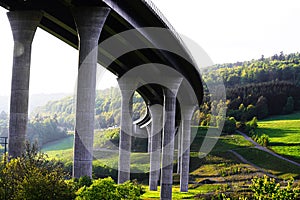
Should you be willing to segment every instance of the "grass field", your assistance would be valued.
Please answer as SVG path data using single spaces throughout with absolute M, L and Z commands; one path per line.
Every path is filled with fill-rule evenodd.
M 260 134 L 267 134 L 270 139 L 270 143 L 269 148 L 273 150 L 273 151 L 299 163 L 300 163 L 300 112 L 298 112 L 293 114 L 287 115 L 276 116 L 259 122 L 258 125 L 259 125 L 258 132 Z
M 57 141 L 52 142 L 47 144 L 42 148 L 42 152 L 46 152 L 49 157 L 49 158 L 53 158 L 65 162 L 71 161 L 73 157 L 73 145 L 74 137 L 75 136 L 71 135 L 67 137 Z
M 180 187 L 177 185 L 175 185 L 172 189 L 172 199 L 178 200 L 181 199 L 195 199 L 195 197 L 196 195 L 208 193 L 213 192 L 217 190 L 226 190 L 222 184 L 214 184 L 210 185 L 202 185 L 192 189 L 189 189 L 189 191 L 184 193 L 180 192 Z M 155 199 L 159 199 L 160 195 L 160 187 L 158 187 L 158 191 L 149 191 L 148 187 L 145 186 L 146 193 L 142 196 L 142 199 L 146 200 Z
M 280 178 L 284 179 L 288 179 L 292 177 L 298 179 L 300 179 L 300 167 L 299 167 L 288 162 L 275 157 L 263 151 L 253 148 L 249 148 L 245 149 L 241 149 L 235 151 L 243 156 L 247 161 L 249 161 L 254 164 L 268 172 L 275 175 Z
M 248 186 L 251 182 L 250 180 L 255 176 L 262 176 L 263 172 L 248 164 L 242 163 L 231 153 L 227 150 L 234 150 L 252 163 L 260 167 L 264 170 L 281 178 L 288 178 L 293 177 L 299 180 L 300 176 L 300 169 L 291 164 L 278 159 L 266 153 L 253 148 L 253 145 L 238 134 L 218 136 L 216 135 L 209 138 L 206 137 L 207 128 L 203 127 L 195 127 L 193 132 L 197 132 L 191 146 L 190 171 L 189 193 L 179 193 L 179 175 L 174 173 L 173 199 L 195 199 L 195 197 L 210 199 L 207 195 L 212 195 L 218 192 L 231 192 L 239 194 L 249 190 Z M 48 154 L 50 158 L 53 158 L 68 162 L 72 161 L 73 153 L 73 136 L 71 136 L 46 145 L 42 150 Z M 114 150 L 99 148 L 94 150 L 94 157 L 93 166 L 106 166 L 117 170 L 118 164 L 118 151 Z M 149 153 L 131 153 L 131 171 L 138 172 L 144 173 L 149 171 Z M 217 142 L 211 152 L 204 159 L 199 157 L 203 154 L 199 151 L 205 138 Z M 159 191 L 148 191 L 147 180 L 143 181 L 146 192 L 142 197 L 144 199 L 159 199 Z M 280 142 L 289 143 L 291 139 L 298 141 L 298 137 L 293 134 L 285 132 L 281 137 L 278 132 L 277 137 L 284 138 Z M 289 130 L 298 130 L 297 125 L 292 120 L 300 114 L 297 114 L 293 116 L 289 115 L 289 121 L 282 124 L 287 124 L 291 123 L 295 126 Z M 276 119 L 272 119 L 259 123 L 272 125 Z M 289 128 L 282 125 L 279 127 L 283 130 Z M 176 150 L 174 158 L 176 161 Z M 208 184 L 204 183 L 207 181 L 211 182 Z M 261 130 L 266 127 L 261 126 Z M 177 169 L 175 164 L 174 169 Z

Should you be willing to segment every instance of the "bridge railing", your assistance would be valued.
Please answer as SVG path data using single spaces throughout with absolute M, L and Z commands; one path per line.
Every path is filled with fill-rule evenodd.
M 188 55 L 193 63 L 191 64 L 196 65 L 196 63 L 191 53 L 184 42 L 183 41 L 179 34 L 177 33 L 175 29 L 162 13 L 151 0 L 141 0 L 146 6 L 152 10 L 154 14 L 158 17 L 165 26 L 171 31 L 174 36 L 178 41 L 182 47 L 184 47 L 185 50 Z

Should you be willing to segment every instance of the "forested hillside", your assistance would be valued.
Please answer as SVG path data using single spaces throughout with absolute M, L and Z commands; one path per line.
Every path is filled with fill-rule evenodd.
M 214 109 L 219 113 L 226 103 L 228 108 L 227 113 L 228 118 L 225 125 L 231 124 L 234 126 L 236 121 L 245 123 L 255 117 L 262 119 L 270 115 L 279 114 L 287 114 L 300 109 L 300 53 L 295 53 L 286 55 L 281 52 L 279 55 L 275 55 L 269 58 L 264 58 L 264 56 L 256 60 L 218 65 L 206 68 L 203 77 L 204 82 L 212 84 L 219 82 L 222 78 L 226 88 L 227 102 L 210 102 L 208 95 L 205 99 L 200 109 L 195 113 L 193 121 L 194 125 L 198 125 L 199 120 L 201 125 L 207 125 L 218 126 L 218 117 L 210 115 L 210 111 Z M 38 139 L 42 144 L 55 139 L 61 136 L 66 136 L 66 130 L 74 130 L 75 118 L 75 101 L 74 96 L 69 96 L 60 100 L 50 101 L 44 106 L 39 107 L 31 113 L 28 129 L 28 136 L 31 140 Z M 110 88 L 97 92 L 96 103 L 96 114 L 95 127 L 98 129 L 103 129 L 120 125 L 120 118 L 121 96 L 118 88 Z M 136 92 L 133 100 L 134 120 L 139 118 L 145 113 L 146 107 L 141 97 Z M 0 115 L 0 131 L 2 135 L 7 135 L 7 113 L 3 112 Z
M 226 102 L 211 102 L 213 103 L 204 102 L 204 107 L 203 105 L 199 115 L 203 124 L 213 117 L 208 114 L 210 109 L 215 109 L 221 106 L 217 105 L 226 103 L 228 108 L 227 112 L 227 116 L 233 117 L 239 121 L 247 121 L 255 117 L 262 119 L 270 115 L 281 114 L 287 114 L 300 109 L 300 53 L 294 53 L 286 55 L 282 52 L 278 55 L 275 55 L 269 58 L 264 58 L 264 56 L 257 60 L 256 60 L 218 65 L 206 68 L 203 78 L 205 83 L 213 84 L 223 81 L 226 88 Z
M 120 92 L 118 88 L 111 88 L 103 90 L 97 92 L 96 101 L 96 117 L 96 121 L 95 125 L 97 129 L 101 129 L 111 127 L 118 126 L 120 122 L 120 118 L 121 100 Z M 74 96 L 69 96 L 57 101 L 50 101 L 44 106 L 37 108 L 31 115 L 32 119 L 41 117 L 50 116 L 55 116 L 55 117 L 60 125 L 70 130 L 73 130 L 75 122 L 75 101 Z M 133 116 L 134 120 L 135 120 L 141 117 L 145 114 L 146 108 L 144 102 L 140 96 L 135 92 L 133 99 Z
M 280 55 L 275 54 L 274 56 L 267 58 L 261 57 L 261 59 L 242 62 L 222 64 L 218 64 L 211 67 L 204 69 L 209 73 L 203 77 L 206 83 L 211 82 L 213 83 L 217 81 L 215 76 L 216 72 L 220 74 L 227 88 L 228 87 L 233 87 L 243 85 L 258 83 L 274 81 L 288 81 L 300 87 L 300 53 L 294 53 L 286 55 L 281 52 Z

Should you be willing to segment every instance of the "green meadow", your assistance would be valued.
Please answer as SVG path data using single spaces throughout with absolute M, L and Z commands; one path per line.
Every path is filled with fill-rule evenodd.
M 300 178 L 300 168 L 292 164 L 277 158 L 267 153 L 254 148 L 253 144 L 246 140 L 240 134 L 226 135 L 217 135 L 206 136 L 207 132 L 207 127 L 193 127 L 192 132 L 195 133 L 191 146 L 190 169 L 190 181 L 188 193 L 180 193 L 179 179 L 179 175 L 174 173 L 173 199 L 182 199 L 209 198 L 218 192 L 232 193 L 240 194 L 249 192 L 248 186 L 254 176 L 261 176 L 266 172 L 274 175 L 281 179 L 287 179 L 291 177 L 298 179 Z M 299 159 L 300 123 L 299 117 L 300 113 L 290 115 L 270 118 L 260 122 L 258 131 L 269 135 L 271 143 L 270 148 L 276 152 L 295 160 Z M 49 158 L 54 158 L 66 162 L 71 162 L 73 155 L 73 135 L 68 137 L 48 144 L 41 150 L 49 155 Z M 117 169 L 118 163 L 118 151 L 114 149 L 95 148 L 94 153 L 94 159 L 93 164 L 95 169 L 100 166 Z M 134 152 L 131 156 L 131 169 L 132 171 L 146 174 L 149 170 L 149 153 Z M 206 157 L 202 158 L 200 150 L 204 140 L 216 141 L 216 144 L 212 150 Z M 147 184 L 147 175 L 143 175 L 144 179 L 143 182 L 146 192 L 141 199 L 159 199 L 159 191 L 149 191 Z M 229 151 L 232 150 L 239 154 L 251 163 L 255 164 L 258 168 L 243 162 Z M 95 145 L 100 144 L 99 140 L 104 137 L 101 132 L 95 135 Z M 177 164 L 176 159 L 177 152 L 175 150 L 174 159 L 174 170 Z M 105 173 L 113 173 L 116 177 L 116 171 L 105 171 Z M 134 177 L 140 177 L 137 173 Z M 211 182 L 206 185 L 206 181 Z M 216 134 L 218 129 L 215 129 Z
M 288 115 L 284 115 L 272 117 L 262 121 L 258 122 L 258 130 L 259 134 L 266 134 L 269 136 L 270 140 L 269 148 L 275 152 L 284 156 L 299 163 L 300 163 L 300 112 L 299 112 Z

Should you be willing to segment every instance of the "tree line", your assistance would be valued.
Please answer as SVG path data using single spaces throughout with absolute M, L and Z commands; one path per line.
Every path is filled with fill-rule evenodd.
M 119 126 L 120 122 L 121 112 L 121 96 L 120 92 L 118 88 L 113 87 L 103 90 L 97 92 L 95 103 L 95 129 L 104 129 Z M 31 115 L 31 119 L 37 116 L 55 116 L 59 124 L 69 130 L 73 130 L 75 123 L 75 101 L 76 101 L 74 96 L 69 96 L 60 100 L 48 102 L 45 106 L 42 106 L 34 110 Z M 134 93 L 133 98 L 133 120 L 139 119 L 141 117 L 146 113 L 146 107 L 144 101 L 138 93 Z
M 209 111 L 213 109 L 217 109 L 226 103 L 228 121 L 231 116 L 237 121 L 245 123 L 251 120 L 255 117 L 259 119 L 263 119 L 271 115 L 288 114 L 300 109 L 300 53 L 294 53 L 286 55 L 281 52 L 266 59 L 263 55 L 260 59 L 242 62 L 233 63 L 229 63 L 221 65 L 216 65 L 205 69 L 203 79 L 205 84 L 216 85 L 222 82 L 224 83 L 226 90 L 226 102 L 209 102 L 209 95 L 204 97 L 204 101 L 199 111 L 196 112 L 197 117 L 201 119 L 200 121 L 201 125 L 217 125 L 218 119 L 214 119 L 215 116 L 212 116 Z
M 260 59 L 242 62 L 222 64 L 215 65 L 205 69 L 203 77 L 204 83 L 215 85 L 223 80 L 226 90 L 226 102 L 211 102 L 209 94 L 204 96 L 204 100 L 198 111 L 196 111 L 193 117 L 193 125 L 214 126 L 218 126 L 221 120 L 219 116 L 212 115 L 210 111 L 215 111 L 215 113 L 223 113 L 226 106 L 227 108 L 227 120 L 225 125 L 233 123 L 228 118 L 233 117 L 235 121 L 244 122 L 250 121 L 255 117 L 259 119 L 263 119 L 271 115 L 287 114 L 300 109 L 300 53 L 294 53 L 286 55 L 282 52 L 266 59 L 263 55 Z M 67 130 L 74 130 L 75 120 L 75 96 L 69 96 L 56 101 L 50 101 L 46 105 L 36 108 L 31 114 L 28 128 L 29 132 L 28 137 L 31 141 L 38 140 L 43 144 L 61 137 L 67 136 Z M 97 92 L 95 103 L 96 103 L 95 114 L 95 129 L 103 129 L 119 126 L 121 114 L 121 96 L 118 88 L 109 88 Z M 135 120 L 143 116 L 146 111 L 146 106 L 141 96 L 135 93 L 133 97 L 133 119 Z M 1 135 L 7 135 L 8 129 L 8 124 L 7 113 L 3 112 L 0 115 L 0 131 Z

